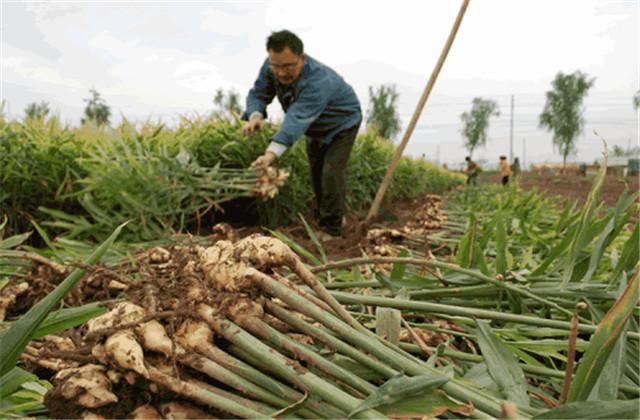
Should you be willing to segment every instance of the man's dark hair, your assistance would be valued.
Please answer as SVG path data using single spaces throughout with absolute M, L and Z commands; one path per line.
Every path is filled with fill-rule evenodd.
M 303 53 L 303 43 L 298 36 L 291 32 L 287 30 L 283 30 L 278 32 L 272 32 L 270 36 L 267 39 L 267 45 L 266 43 L 267 50 L 271 50 L 277 53 L 281 52 L 288 47 L 294 54 L 299 55 Z
M 469 161 L 470 159 L 470 157 L 468 156 L 464 158 L 466 159 L 464 160 Z

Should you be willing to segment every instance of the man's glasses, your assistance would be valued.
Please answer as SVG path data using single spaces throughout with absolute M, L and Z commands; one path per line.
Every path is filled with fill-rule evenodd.
M 300 59 L 297 59 L 295 63 L 275 64 L 270 62 L 269 65 L 270 69 L 275 72 L 278 71 L 292 72 L 296 68 L 299 63 Z

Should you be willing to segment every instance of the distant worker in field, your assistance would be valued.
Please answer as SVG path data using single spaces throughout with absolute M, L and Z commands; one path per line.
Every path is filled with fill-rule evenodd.
M 502 185 L 505 186 L 507 185 L 509 181 L 509 177 L 513 174 L 511 168 L 508 163 L 507 160 L 506 156 L 500 156 L 500 174 L 502 181 Z
M 464 172 L 467 176 L 466 185 L 476 185 L 476 180 L 479 173 L 481 169 L 479 165 L 468 156 L 464 158 L 467 163 L 467 167 Z
M 515 157 L 513 162 L 511 166 L 511 170 L 513 175 L 513 178 L 516 179 L 519 175 L 521 170 L 520 165 L 519 158 L 517 157 Z
M 252 167 L 268 167 L 291 146 L 306 134 L 306 147 L 310 165 L 311 179 L 317 203 L 317 215 L 321 230 L 334 237 L 342 233 L 342 221 L 345 208 L 346 181 L 345 170 L 362 118 L 360 103 L 352 87 L 348 84 L 333 70 L 305 53 L 302 41 L 290 31 L 285 30 L 271 33 L 266 42 L 268 57 L 261 67 L 256 81 L 247 96 L 246 109 L 241 118 L 246 121 L 242 132 L 247 135 L 263 130 L 267 116 L 266 109 L 276 95 L 286 115 L 280 129 L 271 139 L 265 153 L 252 163 Z

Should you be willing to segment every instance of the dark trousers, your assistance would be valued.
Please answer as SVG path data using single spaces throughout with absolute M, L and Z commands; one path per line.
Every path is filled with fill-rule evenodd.
M 466 184 L 469 185 L 475 185 L 477 184 L 476 179 L 478 175 L 478 171 L 474 171 L 469 173 L 467 179 Z
M 310 166 L 311 178 L 317 204 L 317 212 L 320 228 L 333 235 L 341 235 L 342 221 L 345 210 L 346 180 L 346 169 L 348 160 L 359 128 L 359 124 L 351 128 L 337 133 L 330 144 L 324 144 L 318 139 L 307 139 L 307 150 Z
M 509 176 L 503 176 L 502 179 L 502 185 L 505 186 L 508 184 L 509 180 Z

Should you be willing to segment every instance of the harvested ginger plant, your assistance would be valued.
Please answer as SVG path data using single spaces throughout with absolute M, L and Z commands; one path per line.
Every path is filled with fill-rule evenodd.
M 154 249 L 138 254 L 134 265 L 123 264 L 120 268 L 133 278 L 134 270 L 140 280 L 129 285 L 127 299 L 111 304 L 108 312 L 92 320 L 65 338 L 48 336 L 32 342 L 22 360 L 57 373 L 51 379 L 55 386 L 44 399 L 52 417 L 159 418 L 183 415 L 201 417 L 261 417 L 344 418 L 354 412 L 356 417 L 385 418 L 385 413 L 362 403 L 374 395 L 385 381 L 398 375 L 437 377 L 439 386 L 466 412 L 499 413 L 500 402 L 491 396 L 468 391 L 463 384 L 443 376 L 420 360 L 386 343 L 363 327 L 334 299 L 294 252 L 280 240 L 253 234 L 239 241 L 219 240 L 209 247 L 185 245 Z M 346 368 L 340 359 L 374 373 L 366 379 Z
M 73 344 L 64 351 L 51 345 L 52 336 L 32 342 L 29 362 L 57 372 L 52 380 L 56 387 L 46 395 L 46 403 L 53 417 L 86 417 L 90 416 L 144 418 L 151 413 L 158 413 L 159 418 L 169 415 L 167 408 L 178 402 L 183 410 L 199 410 L 209 416 L 266 417 L 288 408 L 301 417 L 344 416 L 359 404 L 359 400 L 376 387 L 352 375 L 353 385 L 311 372 L 309 368 L 318 350 L 303 346 L 298 341 L 315 342 L 266 310 L 265 304 L 269 302 L 290 314 L 291 308 L 284 303 L 288 296 L 295 294 L 308 305 L 314 305 L 339 322 L 337 317 L 328 313 L 332 308 L 355 326 L 357 322 L 333 299 L 293 252 L 278 239 L 255 235 L 236 242 L 221 240 L 208 248 L 193 246 L 175 246 L 171 248 L 156 248 L 138 255 L 137 263 L 140 282 L 128 288 L 127 300 L 113 304 L 107 313 L 91 320 L 76 333 Z M 318 299 L 277 274 L 292 273 L 318 293 Z M 340 378 L 346 374 L 336 365 L 327 368 Z M 273 347 L 266 345 L 269 340 L 274 340 Z M 275 378 L 270 372 L 281 372 Z

